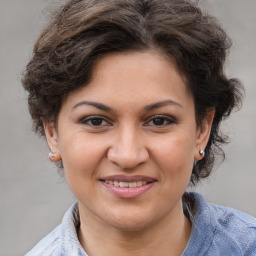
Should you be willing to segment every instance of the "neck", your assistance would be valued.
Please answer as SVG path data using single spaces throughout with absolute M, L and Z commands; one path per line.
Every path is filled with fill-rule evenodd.
M 154 255 L 171 256 L 181 255 L 185 248 L 189 239 L 191 231 L 191 223 L 183 213 L 181 202 L 178 208 L 179 210 L 179 214 L 168 216 L 151 226 L 141 230 L 131 231 L 122 230 L 104 225 L 97 220 L 92 220 L 86 213 L 86 216 L 80 216 L 81 220 L 81 225 L 78 234 L 79 239 L 82 246 L 89 256 L 98 256 L 103 255 L 107 256 L 114 255 L 119 255 L 126 256 L 133 254 L 133 255 L 148 256 Z

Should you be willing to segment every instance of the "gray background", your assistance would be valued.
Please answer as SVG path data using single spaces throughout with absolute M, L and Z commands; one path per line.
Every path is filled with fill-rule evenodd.
M 23 69 L 31 54 L 33 43 L 42 27 L 46 22 L 49 10 L 57 3 L 62 1 L 30 0 L 0 0 L 0 131 L 0 247 L 0 256 L 13 256 L 24 255 L 40 238 L 46 234 L 60 222 L 65 211 L 74 199 L 65 182 L 58 174 L 54 165 L 48 161 L 48 150 L 45 142 L 31 132 L 31 122 L 27 109 L 26 96 L 21 88 L 20 77 Z M 203 193 L 210 202 L 234 207 L 256 216 L 256 173 L 254 163 L 256 155 L 256 114 L 255 110 L 256 90 L 256 67 L 255 63 L 256 55 L 256 0 L 211 0 L 200 2 L 211 13 L 217 16 L 233 40 L 233 47 L 226 67 L 229 75 L 241 78 L 246 88 L 246 94 L 242 110 L 234 115 L 223 127 L 230 135 L 233 142 L 224 148 L 227 154 L 226 161 L 220 166 L 211 178 L 198 186 L 197 190 Z

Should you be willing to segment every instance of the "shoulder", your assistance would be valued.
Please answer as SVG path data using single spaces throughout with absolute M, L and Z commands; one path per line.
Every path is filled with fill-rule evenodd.
M 209 232 L 211 237 L 211 241 L 209 242 L 209 246 L 208 251 L 225 252 L 233 252 L 232 256 L 233 255 L 241 255 L 256 256 L 256 218 L 249 215 L 238 210 L 213 204 L 207 203 L 201 195 L 194 193 L 196 205 L 195 224 L 196 225 L 206 228 L 203 232 Z M 220 253 L 215 255 L 221 255 Z
M 60 225 L 57 227 L 34 246 L 32 250 L 25 255 L 26 256 L 44 256 L 56 255 L 60 255 L 61 246 L 60 239 L 61 227 Z
M 245 255 L 256 255 L 256 218 L 253 217 L 245 213 L 238 210 L 227 207 L 220 206 L 212 204 L 207 205 L 210 209 L 215 219 L 216 231 L 215 236 L 220 238 L 224 237 L 226 242 L 228 238 L 230 242 L 231 242 Z

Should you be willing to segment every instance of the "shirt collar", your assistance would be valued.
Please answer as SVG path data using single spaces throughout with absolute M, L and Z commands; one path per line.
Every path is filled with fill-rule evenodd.
M 200 255 L 204 255 L 212 244 L 213 239 L 215 231 L 214 219 L 211 212 L 210 208 L 205 200 L 200 194 L 196 193 L 189 193 L 190 198 L 194 202 L 191 205 L 192 209 L 186 209 L 185 214 L 187 213 L 192 223 L 192 230 L 190 238 L 185 250 L 182 255 L 183 256 Z

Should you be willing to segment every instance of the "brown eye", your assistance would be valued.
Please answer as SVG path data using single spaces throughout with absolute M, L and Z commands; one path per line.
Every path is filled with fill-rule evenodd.
M 108 126 L 112 125 L 103 117 L 99 116 L 91 116 L 84 118 L 79 121 L 82 125 L 85 125 L 92 128 L 99 128 L 107 126 Z
M 149 119 L 149 121 L 144 125 L 146 126 L 150 126 L 154 127 L 155 126 L 161 128 L 159 127 L 164 127 L 176 123 L 176 121 L 172 118 L 168 116 L 162 115 L 159 115 L 151 117 L 151 119 Z
M 103 121 L 103 119 L 101 118 L 94 118 L 92 119 L 91 120 L 91 124 L 94 126 L 98 126 L 102 125 Z
M 152 121 L 154 125 L 159 126 L 164 124 L 165 123 L 165 119 L 163 118 L 154 118 Z

